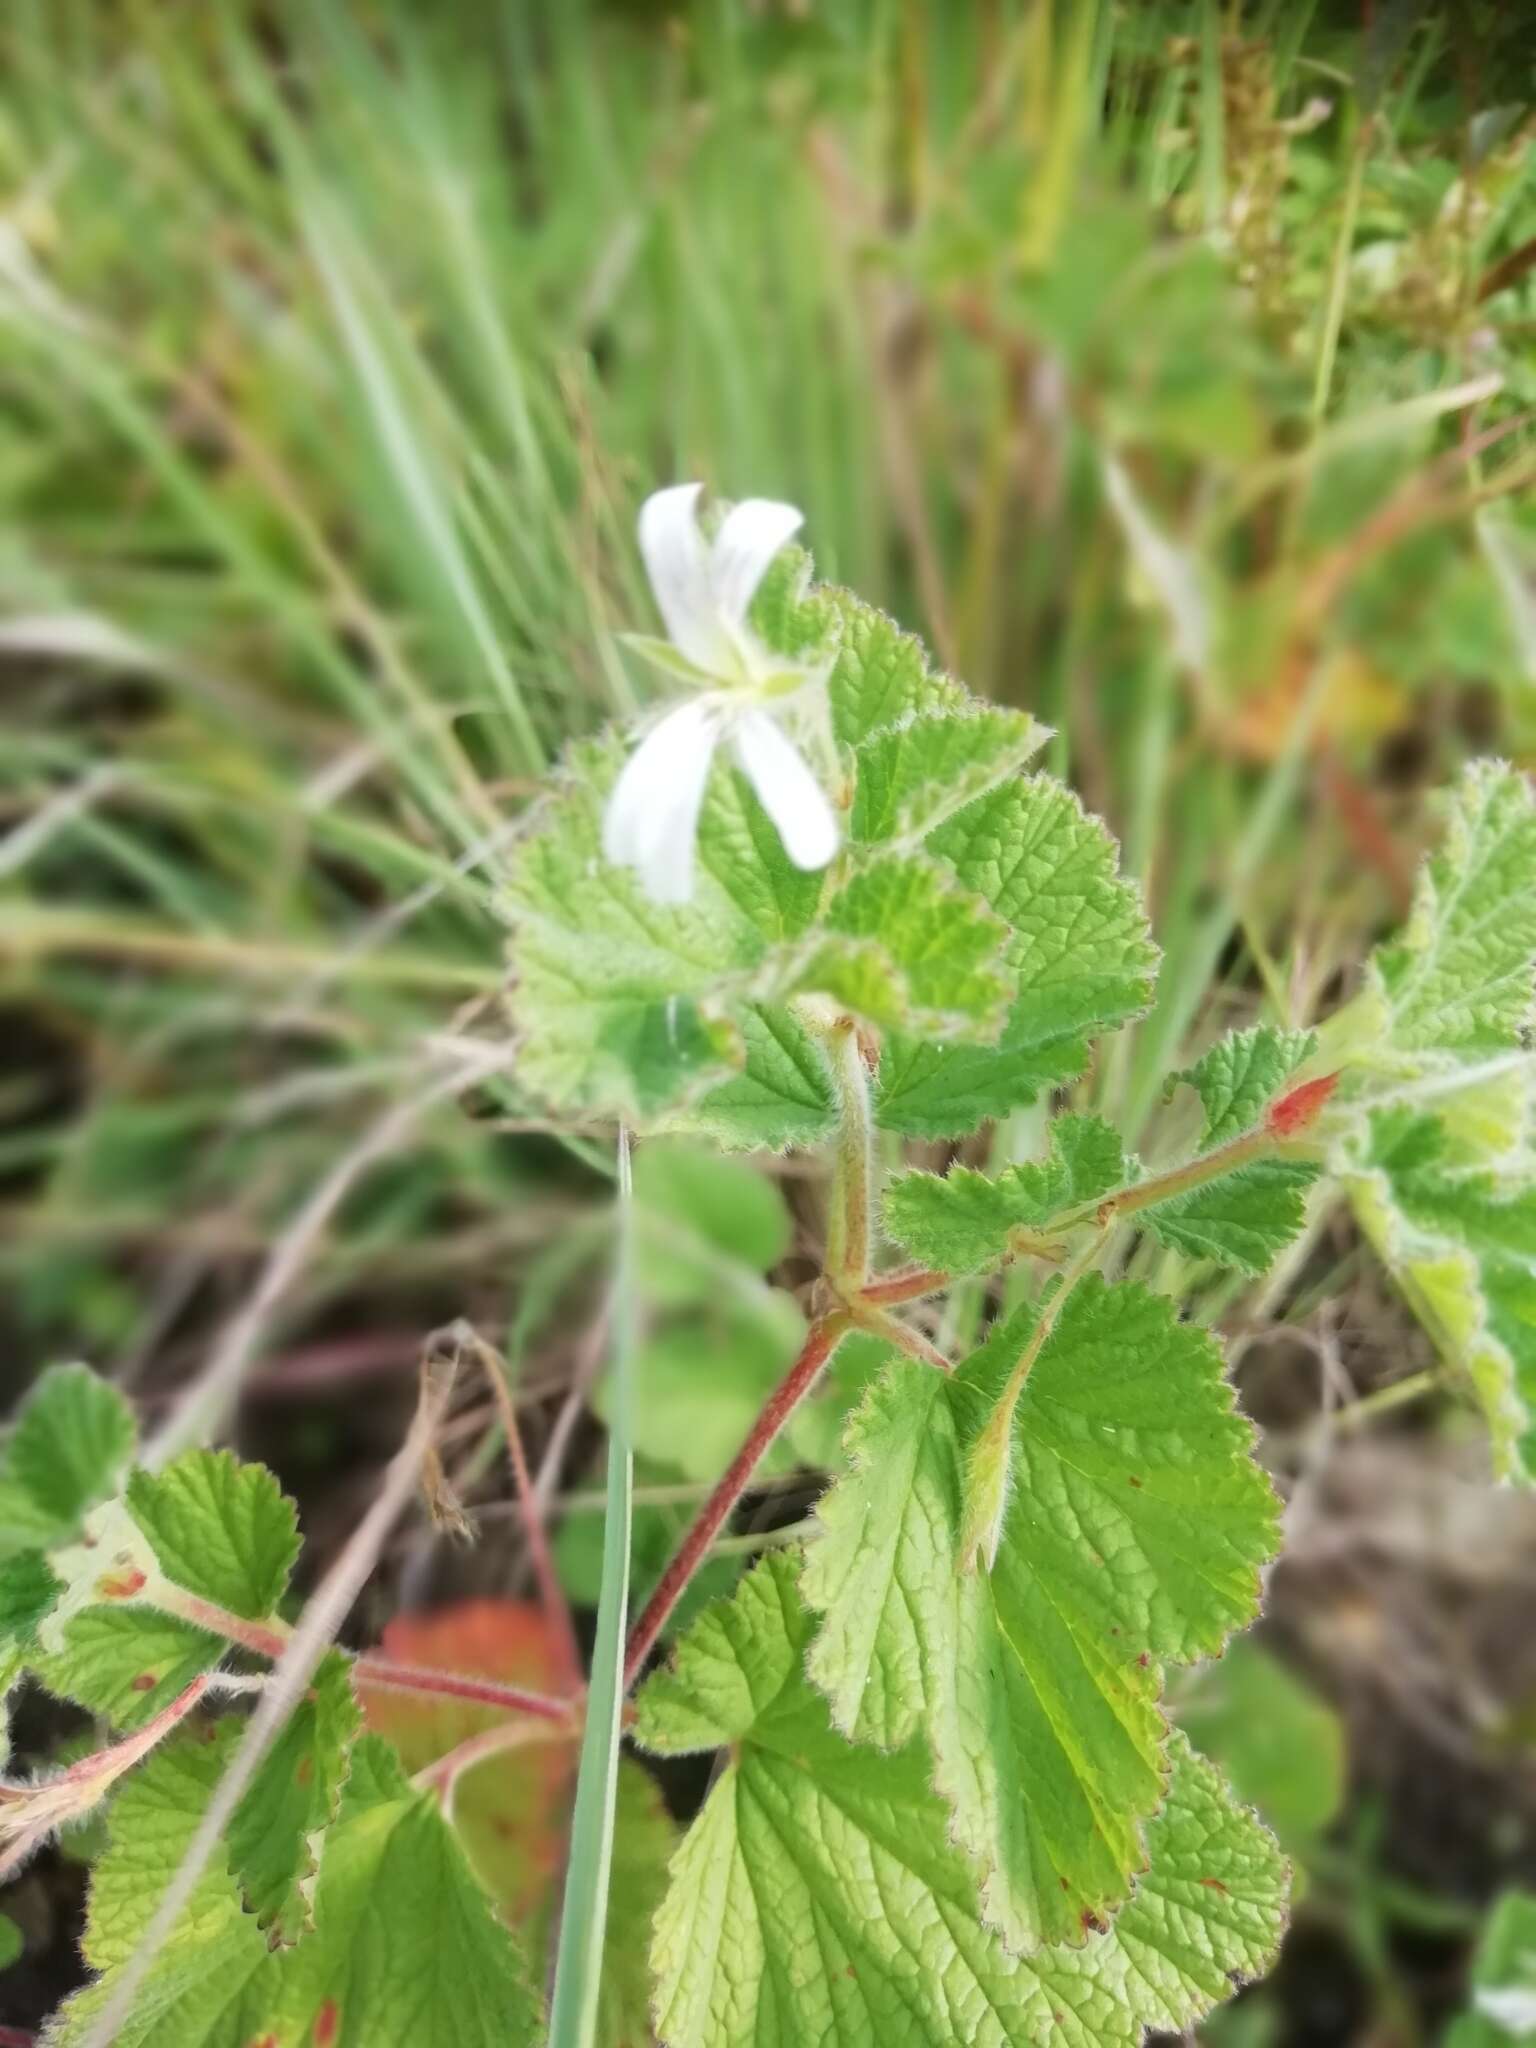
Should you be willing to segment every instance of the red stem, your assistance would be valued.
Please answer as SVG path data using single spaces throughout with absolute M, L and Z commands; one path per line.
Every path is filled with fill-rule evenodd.
M 869 1280 L 860 1291 L 865 1302 L 883 1306 L 899 1304 L 943 1291 L 951 1284 L 951 1276 L 944 1272 L 918 1267 L 908 1267 Z
M 571 1611 L 554 1564 L 545 1524 L 530 1472 L 518 1417 L 498 1361 L 493 1359 L 486 1362 L 502 1413 L 506 1440 L 526 1542 L 544 1616 L 553 1633 L 565 1680 L 573 1693 L 582 1685 L 582 1662 Z
M 0 2048 L 35 2048 L 36 2036 L 29 2032 L 0 2024 Z
M 501 1708 L 564 1724 L 574 1721 L 573 1703 L 487 1678 L 401 1664 L 380 1656 L 362 1655 L 353 1667 L 359 1683 L 400 1691 L 445 1696 Z
M 564 1724 L 574 1719 L 573 1701 L 544 1695 L 484 1677 L 402 1664 L 376 1653 L 358 1656 L 354 1668 L 358 1680 L 394 1690 L 449 1696 L 529 1714 Z M 276 1662 L 287 1649 L 292 1631 L 275 1618 L 266 1623 L 251 1622 L 176 1586 L 162 1586 L 154 1602 L 163 1611 L 176 1615 Z
M 814 1323 L 796 1360 L 755 1421 L 743 1445 L 700 1510 L 629 1637 L 625 1662 L 625 1684 L 628 1689 L 640 1672 L 681 1595 L 748 1486 L 757 1465 L 814 1382 L 850 1325 L 847 1316 L 836 1312 Z

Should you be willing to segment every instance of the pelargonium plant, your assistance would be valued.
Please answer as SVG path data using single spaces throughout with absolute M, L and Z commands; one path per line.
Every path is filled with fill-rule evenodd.
M 81 1367 L 45 1374 L 7 1439 L 0 1474 L 0 1677 L 32 1680 L 95 1717 L 103 1738 L 49 1772 L 0 1784 L 0 1875 L 105 1804 L 83 1950 L 93 1978 L 52 2023 L 57 2048 L 269 2048 L 659 2041 L 669 2048 L 1113 2048 L 1191 2024 L 1270 1963 L 1286 1919 L 1288 1871 L 1272 1837 L 1169 1720 L 1168 1673 L 1211 1657 L 1254 1619 L 1281 1534 L 1279 1503 L 1227 1381 L 1220 1340 L 1181 1308 L 1192 1273 L 1266 1276 L 1327 1202 L 1346 1201 L 1487 1420 L 1499 1477 L 1525 1479 L 1536 1376 L 1536 1200 L 1528 1047 L 1536 950 L 1536 815 L 1524 779 L 1497 763 L 1467 770 L 1405 930 L 1365 963 L 1358 993 L 1318 1031 L 1260 1022 L 1215 1040 L 1168 1082 L 1198 1110 L 1184 1154 L 1144 1163 L 1086 1102 L 1095 1047 L 1154 1001 L 1159 956 L 1109 831 L 1033 760 L 1048 735 L 1027 712 L 977 702 L 886 616 L 812 577 L 792 508 L 753 499 L 704 521 L 691 484 L 648 501 L 640 540 L 668 637 L 636 643 L 677 695 L 646 728 L 580 744 L 528 822 L 508 903 L 516 1080 L 553 1118 L 615 1127 L 625 1147 L 681 1133 L 727 1152 L 794 1152 L 826 1170 L 819 1276 L 802 1293 L 804 1342 L 620 1645 L 624 1527 L 615 1525 L 590 1683 L 573 1666 L 548 1694 L 334 1647 L 359 1574 L 337 1565 L 294 1627 L 282 1612 L 300 1538 L 273 1476 L 216 1448 L 157 1460 L 118 1393 Z M 494 1755 L 584 1743 L 565 1916 L 501 1911 L 462 1776 Z M 810 1535 L 777 1548 L 678 1633 L 673 1619 L 777 1437 L 830 1374 L 848 1414 Z M 359 1703 L 383 1695 L 457 1697 L 483 1717 L 460 1745 L 413 1775 Z M 988 1168 L 903 1166 L 909 1140 L 936 1162 L 1033 1104 L 1039 1143 Z M 679 1838 L 640 1759 L 712 1757 L 709 1790 Z M 441 1395 L 433 1380 L 377 1509 L 392 1514 L 430 1459 Z M 1130 1250 L 1151 1239 L 1178 1297 L 1124 1276 Z

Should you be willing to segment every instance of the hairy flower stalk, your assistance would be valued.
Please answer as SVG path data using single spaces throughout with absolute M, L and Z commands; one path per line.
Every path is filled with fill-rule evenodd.
M 122 1776 L 140 1762 L 193 1711 L 217 1680 L 213 1675 L 195 1678 L 173 1701 L 141 1729 L 107 1749 L 86 1756 L 62 1770 L 27 1782 L 0 1778 L 0 1882 L 8 1881 L 58 1829 L 85 1818 L 107 1795 Z
M 639 522 L 640 547 L 669 640 L 630 635 L 629 641 L 669 675 L 698 693 L 653 725 L 619 776 L 608 801 L 603 824 L 603 853 L 610 864 L 634 867 L 648 896 L 662 905 L 687 904 L 695 891 L 695 834 L 716 749 L 727 744 L 758 796 L 794 865 L 811 872 L 829 864 L 841 837 L 833 808 L 803 756 L 777 720 L 821 687 L 821 675 L 768 652 L 747 621 L 751 601 L 768 567 L 803 521 L 796 508 L 769 500 L 748 499 L 729 510 L 712 540 L 706 540 L 698 522 L 699 483 L 656 492 L 642 507 Z

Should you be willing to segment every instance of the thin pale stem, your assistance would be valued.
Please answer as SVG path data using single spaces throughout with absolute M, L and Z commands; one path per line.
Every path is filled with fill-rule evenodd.
M 1049 1228 L 1054 1231 L 1068 1230 L 1088 1221 L 1119 1220 L 1199 1186 L 1280 1149 L 1283 1140 L 1262 1125 L 1194 1159 L 1073 1208 L 1050 1220 Z
M 869 1307 L 867 1295 L 850 1304 L 850 1314 L 857 1327 L 882 1339 L 906 1355 L 927 1366 L 946 1374 L 953 1372 L 953 1362 L 917 1330 L 878 1307 Z
M 396 1663 L 388 1658 L 365 1654 L 357 1659 L 354 1669 L 360 1683 L 390 1690 L 452 1698 L 500 1708 L 552 1722 L 574 1726 L 576 1715 L 573 1703 L 488 1678 Z
M 851 1323 L 846 1314 L 834 1313 L 813 1323 L 800 1354 L 757 1418 L 740 1450 L 705 1502 L 630 1635 L 625 1658 L 625 1687 L 636 1680 L 680 1597 L 747 1488 L 759 1462 L 815 1382 Z
M 1040 1312 L 1031 1335 L 971 1453 L 968 1467 L 961 1555 L 966 1569 L 971 1570 L 982 1553 L 989 1568 L 995 1557 L 1007 1503 L 1010 1476 L 1013 1417 L 1023 1388 L 1072 1292 L 1099 1257 L 1114 1225 L 1107 1221 L 1062 1275 L 1059 1284 Z
M 562 1734 L 530 1723 L 513 1721 L 502 1723 L 471 1736 L 413 1776 L 412 1783 L 416 1788 L 436 1790 L 445 1810 L 450 1812 L 457 1781 L 465 1772 L 494 1757 L 523 1747 L 574 1738 L 576 1731 L 574 1727 Z
M 153 1582 L 145 1589 L 144 1600 L 161 1611 L 179 1618 L 265 1658 L 275 1661 L 283 1655 L 291 1639 L 292 1629 L 277 1616 L 262 1622 L 251 1621 L 169 1582 Z
M 828 1232 L 825 1275 L 843 1293 L 863 1288 L 870 1270 L 875 1180 L 873 1135 L 868 1072 L 854 1019 L 840 1016 L 828 1032 L 829 1056 L 841 1110 Z
M 359 1682 L 393 1690 L 461 1699 L 555 1722 L 571 1723 L 575 1711 L 571 1702 L 484 1677 L 407 1665 L 375 1653 L 366 1653 L 355 1659 L 354 1670 Z M 262 1623 L 252 1622 L 169 1583 L 154 1586 L 147 1603 L 275 1662 L 283 1656 L 291 1640 L 292 1629 L 275 1616 Z
M 1438 1367 L 1424 1369 L 1381 1387 L 1337 1410 L 1328 1418 L 1330 1427 L 1336 1431 L 1356 1429 L 1383 1415 L 1441 1389 L 1444 1385 L 1444 1374 Z
M 454 1325 L 453 1337 L 471 1350 L 489 1384 L 500 1417 L 513 1476 L 514 1490 L 543 1615 L 553 1634 L 566 1686 L 574 1693 L 582 1686 L 582 1668 L 579 1648 L 570 1608 L 556 1571 L 541 1508 L 536 1497 L 517 1413 L 500 1356 L 467 1324 Z
M 878 1306 L 893 1306 L 931 1296 L 944 1291 L 952 1284 L 953 1276 L 941 1270 L 910 1266 L 869 1280 L 861 1291 L 863 1302 Z

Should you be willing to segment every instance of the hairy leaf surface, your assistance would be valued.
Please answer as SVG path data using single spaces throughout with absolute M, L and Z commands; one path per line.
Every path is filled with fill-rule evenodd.
M 949 2048 L 958 2040 L 984 2048 L 1130 2048 L 1151 2028 L 1181 2029 L 1269 1960 L 1281 1926 L 1286 1874 L 1274 1844 L 1252 1816 L 1233 1806 L 1214 1771 L 1174 1741 L 1171 1795 L 1148 1835 L 1149 1867 L 1138 1894 L 1107 1934 L 1023 1957 L 1009 1953 L 978 1916 L 974 1874 L 950 1841 L 950 1815 L 930 1787 L 930 1762 L 919 1739 L 889 1756 L 849 1746 L 828 1723 L 826 1702 L 805 1680 L 802 1664 L 813 1625 L 795 1590 L 796 1560 L 779 1556 L 752 1572 L 730 1605 L 709 1610 L 679 1647 L 674 1669 L 653 1679 L 639 1698 L 639 1739 L 666 1753 L 731 1744 L 732 1758 L 678 1852 L 654 1942 L 660 2036 L 669 2048 L 799 2048 L 812 2040 L 831 2048 Z
M 114 2037 L 119 2048 L 247 2048 L 259 2041 L 281 2048 L 408 2039 L 422 2048 L 519 2048 L 538 2039 L 538 2004 L 512 1936 L 499 1921 L 429 1795 L 413 1791 L 387 1745 L 368 1737 L 360 1744 L 315 1894 L 315 1931 L 293 1947 L 271 1951 L 226 1872 L 211 1866 L 151 1969 L 129 2019 Z M 67 2003 L 54 2034 L 59 2048 L 79 2043 L 145 1933 L 239 1735 L 238 1724 L 225 1723 L 216 1741 L 180 1739 L 158 1753 L 124 1786 L 113 1807 L 109 1845 L 93 1875 L 84 1951 L 99 1980 Z
M 1092 1275 L 1071 1295 L 1026 1382 L 1014 1418 L 1014 1492 L 994 1569 L 961 1570 L 964 1454 L 1034 1327 L 1029 1308 L 1002 1323 L 954 1381 L 908 1361 L 895 1362 L 849 1425 L 851 1472 L 832 1487 L 818 1510 L 824 1531 L 807 1564 L 803 1594 L 824 1619 L 809 1665 L 849 1738 L 894 1747 L 924 1729 L 957 1841 L 982 1878 L 985 1914 L 1013 1942 L 1065 1940 L 1124 1900 L 1142 1857 L 1142 1826 L 1161 1798 L 1165 1774 L 1159 1662 L 1210 1655 L 1257 1610 L 1259 1567 L 1276 1547 L 1275 1500 L 1251 1456 L 1251 1429 L 1234 1411 L 1214 1341 L 1178 1319 L 1170 1302 L 1136 1287 L 1108 1288 Z
M 1099 1117 L 1066 1115 L 1051 1124 L 1047 1159 L 1010 1165 L 993 1177 L 965 1167 L 953 1167 L 945 1177 L 916 1171 L 896 1177 L 885 1192 L 884 1219 L 889 1233 L 918 1260 L 955 1274 L 987 1269 L 1003 1261 L 1014 1231 L 1041 1228 L 1078 1205 L 1093 1201 L 1135 1178 L 1135 1165 L 1125 1157 L 1117 1133 Z
M 700 818 L 695 900 L 677 909 L 649 903 L 634 876 L 602 859 L 601 814 L 626 753 L 614 739 L 582 745 L 525 838 L 507 901 L 516 939 L 520 1079 L 560 1108 L 623 1115 L 644 1128 L 687 1123 L 733 1145 L 809 1144 L 829 1134 L 834 1114 L 828 1074 L 793 999 L 820 994 L 853 1011 L 886 1037 L 877 1111 L 886 1127 L 918 1133 L 959 1129 L 1006 1110 L 1081 1068 L 1089 1035 L 1145 1008 L 1154 958 L 1135 890 L 1117 876 L 1113 842 L 1058 783 L 1019 775 L 1044 733 L 1024 714 L 979 705 L 930 667 L 921 645 L 845 592 L 803 590 L 803 556 L 774 571 L 755 608 L 760 630 L 785 654 L 819 648 L 828 666 L 825 714 L 836 747 L 847 842 L 826 873 L 804 874 L 791 865 L 749 785 L 721 751 Z M 814 718 L 808 715 L 802 741 L 815 751 Z
M 69 1539 L 88 1509 L 114 1492 L 133 1451 L 136 1432 L 131 1410 L 118 1391 L 81 1363 L 48 1368 L 32 1387 L 0 1452 L 0 1557 L 19 1549 L 52 1547 Z

